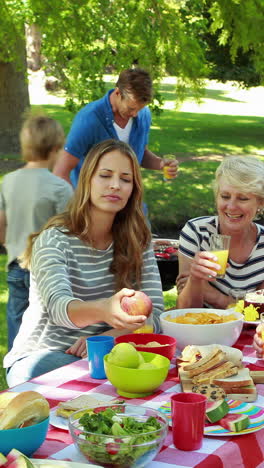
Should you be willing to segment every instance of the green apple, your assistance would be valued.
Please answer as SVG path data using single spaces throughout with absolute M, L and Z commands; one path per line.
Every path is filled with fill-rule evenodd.
M 128 343 L 119 343 L 113 347 L 108 357 L 108 362 L 120 367 L 132 368 L 136 368 L 139 366 L 140 360 L 140 355 L 138 351 L 134 348 L 134 346 Z

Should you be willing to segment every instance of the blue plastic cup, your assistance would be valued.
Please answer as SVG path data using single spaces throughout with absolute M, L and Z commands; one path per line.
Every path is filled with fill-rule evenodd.
M 114 337 L 110 336 L 94 336 L 86 338 L 86 342 L 87 349 L 89 368 L 91 377 L 97 379 L 105 379 L 106 377 L 104 366 L 104 356 L 110 352 L 113 347 L 115 343 L 114 341 Z

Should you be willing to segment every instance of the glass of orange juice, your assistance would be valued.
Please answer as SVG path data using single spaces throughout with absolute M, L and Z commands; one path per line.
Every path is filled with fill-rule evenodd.
M 222 279 L 225 275 L 226 267 L 228 258 L 231 236 L 224 235 L 220 234 L 213 234 L 210 238 L 210 251 L 216 255 L 217 259 L 218 259 L 216 263 L 217 263 L 221 266 L 221 270 L 217 270 L 217 277 Z
M 169 165 L 164 165 L 163 170 L 163 178 L 164 182 L 171 182 L 175 177 L 170 175 L 169 170 L 168 172 Z M 177 158 L 172 154 L 166 154 L 162 157 L 166 160 L 174 160 Z
M 152 333 L 154 332 L 154 328 L 152 314 L 149 316 L 148 316 L 146 320 L 142 326 L 134 331 L 134 333 Z

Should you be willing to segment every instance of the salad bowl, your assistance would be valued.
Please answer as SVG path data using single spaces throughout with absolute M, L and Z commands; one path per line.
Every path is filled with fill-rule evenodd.
M 122 404 L 83 409 L 72 414 L 69 419 L 69 430 L 76 448 L 81 452 L 88 461 L 105 467 L 132 468 L 140 468 L 145 466 L 153 460 L 160 450 L 168 431 L 168 422 L 166 416 L 157 410 L 143 406 L 137 406 L 126 403 Z

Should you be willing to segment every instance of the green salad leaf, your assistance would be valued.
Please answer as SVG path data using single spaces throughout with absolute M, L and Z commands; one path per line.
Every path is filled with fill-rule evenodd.
M 151 416 L 147 420 L 143 421 L 134 417 L 117 414 L 118 409 L 112 408 L 103 409 L 102 411 L 94 413 L 86 413 L 80 418 L 79 422 L 83 427 L 82 436 L 85 437 L 86 442 L 80 442 L 79 447 L 89 460 L 105 465 L 122 467 L 137 466 L 143 466 L 149 462 L 153 457 L 153 453 L 156 453 L 160 442 L 160 437 L 163 427 L 161 423 L 155 417 Z M 102 439 L 102 435 L 110 436 Z M 139 458 L 141 462 L 137 465 Z

